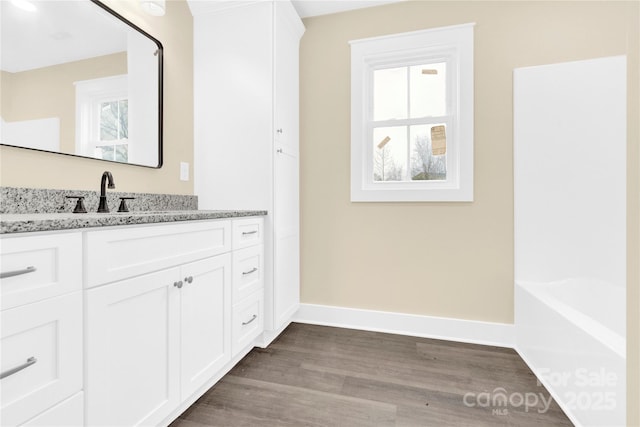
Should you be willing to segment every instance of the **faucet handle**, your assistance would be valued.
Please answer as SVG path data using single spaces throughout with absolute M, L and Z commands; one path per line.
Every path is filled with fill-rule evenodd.
M 129 212 L 129 209 L 126 203 L 126 200 L 132 200 L 136 198 L 134 197 L 120 197 L 121 202 L 120 203 L 118 210 L 118 212 Z
M 73 195 L 75 196 L 66 196 L 66 198 L 73 198 L 77 199 L 77 201 L 73 211 L 73 213 L 87 213 L 86 206 L 85 208 L 84 201 L 85 196 L 77 196 Z

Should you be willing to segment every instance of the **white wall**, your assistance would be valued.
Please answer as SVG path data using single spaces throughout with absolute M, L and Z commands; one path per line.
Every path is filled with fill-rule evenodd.
M 0 118 L 0 143 L 35 149 L 51 151 L 60 151 L 60 118 L 52 118 L 6 122 Z
M 546 282 L 574 278 L 587 278 L 605 282 L 617 287 L 626 287 L 626 56 L 607 58 L 517 69 L 514 74 L 514 135 L 515 281 Z
M 158 139 L 158 87 L 157 70 L 158 58 L 154 53 L 157 48 L 153 42 L 134 31 L 129 31 L 128 38 L 128 52 L 127 59 L 128 63 L 129 119 L 129 162 L 146 165 L 156 166 L 158 161 L 157 153 Z

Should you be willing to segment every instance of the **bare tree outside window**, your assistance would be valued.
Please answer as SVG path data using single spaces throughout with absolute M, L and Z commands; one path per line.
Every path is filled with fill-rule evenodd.
M 374 181 L 401 181 L 403 178 L 403 168 L 397 165 L 393 157 L 389 147 L 385 145 L 381 148 L 375 148 L 376 151 L 374 155 Z
M 442 180 L 446 179 L 446 155 L 433 156 L 432 151 L 431 139 L 425 135 L 420 135 L 415 138 L 413 150 L 411 158 L 411 180 Z
M 95 156 L 99 158 L 124 162 L 128 162 L 128 100 L 124 99 L 111 101 L 100 103 L 100 140 L 96 145 L 95 152 Z

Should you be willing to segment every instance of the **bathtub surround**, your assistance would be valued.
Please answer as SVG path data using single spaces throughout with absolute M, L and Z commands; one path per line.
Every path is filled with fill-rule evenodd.
M 514 120 L 515 316 L 516 348 L 574 423 L 583 426 L 624 426 L 626 422 L 626 406 L 635 404 L 626 400 L 626 230 L 627 56 L 611 57 L 515 69 L 514 74 Z
M 516 325 L 516 350 L 541 382 L 551 393 L 570 419 L 578 426 L 591 426 L 624 427 L 625 423 L 626 405 L 633 406 L 632 402 L 626 402 L 626 353 L 625 338 L 605 323 L 615 319 L 624 324 L 625 318 L 624 313 L 614 313 L 613 319 L 599 318 L 608 314 L 605 307 L 594 307 L 601 312 L 577 311 L 576 302 L 596 296 L 601 301 L 608 301 L 607 305 L 624 306 L 625 301 L 623 293 L 611 295 L 603 284 L 593 284 L 569 281 L 546 284 L 517 282 L 515 293 Z

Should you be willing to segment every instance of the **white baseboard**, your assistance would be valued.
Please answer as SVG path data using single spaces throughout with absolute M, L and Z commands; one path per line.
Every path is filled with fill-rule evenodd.
M 437 339 L 495 346 L 514 348 L 515 344 L 514 324 L 508 324 L 437 317 L 360 309 L 310 304 L 301 304 L 299 309 L 292 319 L 295 322 L 347 328 Z

